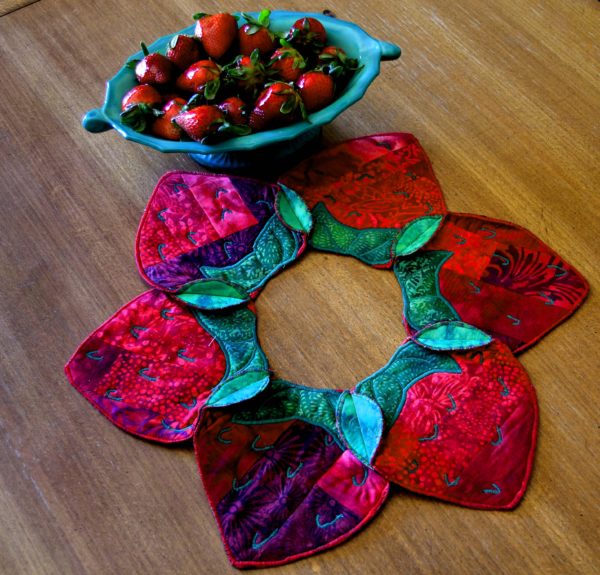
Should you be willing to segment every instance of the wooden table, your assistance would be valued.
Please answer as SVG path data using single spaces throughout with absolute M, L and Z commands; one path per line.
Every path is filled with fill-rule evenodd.
M 32 3 L 3 1 L 0 22 L 1 279 L 0 318 L 0 573 L 15 574 L 231 573 L 189 446 L 166 448 L 133 438 L 110 424 L 68 385 L 61 368 L 81 340 L 122 304 L 145 289 L 135 270 L 132 242 L 142 210 L 159 176 L 168 169 L 196 169 L 188 157 L 162 154 L 125 141 L 113 132 L 91 136 L 79 126 L 84 111 L 101 103 L 104 84 L 139 43 L 185 27 L 194 11 L 235 10 L 240 2 L 175 2 L 42 0 Z M 593 290 L 582 310 L 521 357 L 538 391 L 541 421 L 535 469 L 525 501 L 512 513 L 473 511 L 396 490 L 380 514 L 361 534 L 329 552 L 271 571 L 275 573 L 507 573 L 592 573 L 599 563 L 598 494 L 600 490 L 598 426 L 599 389 L 598 312 L 599 119 L 600 4 L 594 1 L 499 0 L 489 5 L 477 1 L 333 2 L 287 1 L 285 8 L 318 11 L 327 8 L 405 49 L 401 61 L 386 64 L 367 96 L 325 130 L 327 141 L 391 130 L 415 132 L 429 153 L 451 209 L 479 213 L 521 224 L 552 246 L 588 278 Z M 383 365 L 403 339 L 400 292 L 392 273 L 370 269 L 349 258 L 313 253 L 269 284 L 258 302 L 261 340 L 278 376 L 317 387 L 348 387 Z

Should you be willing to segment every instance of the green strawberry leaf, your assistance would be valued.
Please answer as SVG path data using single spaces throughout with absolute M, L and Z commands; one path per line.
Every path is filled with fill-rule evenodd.
M 222 309 L 234 306 L 248 301 L 249 297 L 247 293 L 231 284 L 219 280 L 209 279 L 206 279 L 197 281 L 186 286 L 174 295 L 178 299 L 191 306 L 201 309 Z
M 263 9 L 259 14 L 258 18 L 258 22 L 264 27 L 269 27 L 270 23 L 270 17 L 271 11 L 267 9 Z
M 197 21 L 208 15 L 209 14 L 198 12 L 200 13 L 196 13 L 193 15 L 193 19 Z
M 142 51 L 145 57 L 149 55 L 149 51 L 145 43 L 143 42 L 140 43 Z
M 136 67 L 140 60 L 136 59 L 132 60 L 129 60 L 125 65 L 126 68 L 128 69 L 135 70 Z
M 213 408 L 229 406 L 253 398 L 264 390 L 268 385 L 271 377 L 267 371 L 249 371 L 237 375 L 233 378 L 227 379 L 214 388 L 210 396 L 207 401 L 206 405 Z
M 381 440 L 384 425 L 382 411 L 376 402 L 363 395 L 344 391 L 339 399 L 336 410 L 337 425 L 347 446 L 360 461 L 368 465 L 370 464 Z
M 313 226 L 313 222 L 311 213 L 303 199 L 293 190 L 282 184 L 279 184 L 280 190 L 277 194 L 275 202 L 276 213 L 285 225 L 292 230 L 309 234 Z
M 295 110 L 296 106 L 296 100 L 293 98 L 287 98 L 280 108 L 280 112 L 283 114 L 287 114 L 291 113 Z
M 436 232 L 440 226 L 443 218 L 442 216 L 424 216 L 416 219 L 410 222 L 405 226 L 402 229 L 394 247 L 394 254 L 396 257 L 410 255 L 419 249 L 429 241 Z
M 437 323 L 426 327 L 413 336 L 415 342 L 427 348 L 438 351 L 459 350 L 471 349 L 486 346 L 492 341 L 492 337 L 481 330 L 475 327 L 460 321 L 450 321 Z
M 206 100 L 213 100 L 216 96 L 219 90 L 220 86 L 220 79 L 218 78 L 205 83 L 203 94 Z

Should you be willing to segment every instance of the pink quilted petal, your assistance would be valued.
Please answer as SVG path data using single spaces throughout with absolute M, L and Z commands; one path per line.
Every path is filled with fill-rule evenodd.
M 287 230 L 282 239 L 283 230 L 272 224 L 280 222 L 274 206 L 279 187 L 274 184 L 243 177 L 184 172 L 169 172 L 160 179 L 149 201 L 138 230 L 136 245 L 136 256 L 140 273 L 149 284 L 160 289 L 173 292 L 191 282 L 206 278 L 215 278 L 242 284 L 250 292 L 254 292 L 274 273 L 298 256 L 306 246 L 306 234 Z M 266 226 L 270 226 L 267 238 L 253 261 L 246 260 L 257 248 L 256 243 Z M 283 261 L 275 261 L 272 254 L 265 254 L 266 246 L 274 247 Z M 222 268 L 227 270 L 222 274 L 218 271 Z
M 408 331 L 413 333 L 429 323 L 451 319 L 460 319 L 483 330 L 518 352 L 530 346 L 567 318 L 581 305 L 589 290 L 587 282 L 577 270 L 530 232 L 516 225 L 481 216 L 458 214 L 449 214 L 441 228 L 424 249 L 409 257 L 396 262 L 394 269 L 403 289 L 405 300 L 405 314 Z
M 272 566 L 290 562 L 339 544 L 361 528 L 375 515 L 387 496 L 389 485 L 380 475 L 364 466 L 348 451 L 344 451 L 324 428 L 296 419 L 274 423 L 241 424 L 232 419 L 233 411 L 204 408 L 194 438 L 200 473 L 221 533 L 227 554 L 234 566 L 239 568 Z
M 144 293 L 125 305 L 84 341 L 65 367 L 66 374 L 74 387 L 104 415 L 116 425 L 135 435 L 160 442 L 176 442 L 189 439 L 199 411 L 213 388 L 222 379 L 226 366 L 224 354 L 214 338 L 201 327 L 189 309 L 156 289 Z
M 420 216 L 446 214 L 446 208 L 441 190 L 427 155 L 416 138 L 410 133 L 389 133 L 372 135 L 342 142 L 308 158 L 281 177 L 280 181 L 300 194 L 311 209 L 318 203 L 323 203 L 332 216 L 339 222 L 357 229 L 374 228 L 400 228 Z
M 413 491 L 470 507 L 498 509 L 509 509 L 517 505 L 524 493 L 531 471 L 535 447 L 538 417 L 535 392 L 525 371 L 506 345 L 494 342 L 481 350 L 451 354 L 463 373 L 437 373 L 425 377 L 410 387 L 401 413 L 383 440 L 374 464 L 375 469 L 387 479 Z

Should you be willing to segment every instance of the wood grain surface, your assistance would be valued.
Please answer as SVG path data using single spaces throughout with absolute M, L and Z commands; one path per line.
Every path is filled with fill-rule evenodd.
M 165 155 L 121 139 L 114 131 L 92 136 L 79 126 L 82 114 L 103 101 L 104 83 L 140 44 L 188 25 L 192 12 L 263 8 L 240 2 L 41 0 L 0 17 L 0 248 L 0 573 L 5 574 L 234 574 L 227 560 L 189 446 L 166 448 L 133 438 L 110 424 L 68 385 L 61 368 L 81 340 L 124 303 L 145 289 L 136 271 L 132 244 L 141 212 L 159 176 L 167 170 L 197 168 L 185 155 Z M 269 572 L 283 574 L 316 573 L 575 574 L 599 572 L 599 407 L 600 401 L 598 340 L 599 236 L 600 4 L 592 0 L 498 0 L 494 2 L 433 0 L 297 2 L 280 3 L 281 8 L 316 11 L 326 8 L 403 47 L 402 59 L 382 65 L 382 73 L 365 97 L 324 130 L 327 142 L 389 130 L 415 132 L 429 154 L 451 209 L 483 214 L 525 225 L 586 275 L 593 289 L 581 311 L 520 357 L 538 390 L 541 422 L 534 473 L 524 501 L 513 513 L 467 510 L 395 489 L 383 510 L 362 533 L 330 551 Z M 316 387 L 348 387 L 384 364 L 402 340 L 400 291 L 391 273 L 371 269 L 348 258 L 312 253 L 270 283 L 258 301 L 260 338 L 278 376 Z

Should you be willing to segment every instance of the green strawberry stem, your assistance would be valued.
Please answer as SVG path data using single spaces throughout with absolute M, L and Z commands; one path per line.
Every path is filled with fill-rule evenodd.
M 148 49 L 145 43 L 143 42 L 140 43 L 142 51 L 144 55 L 144 56 L 148 56 L 150 54 Z

